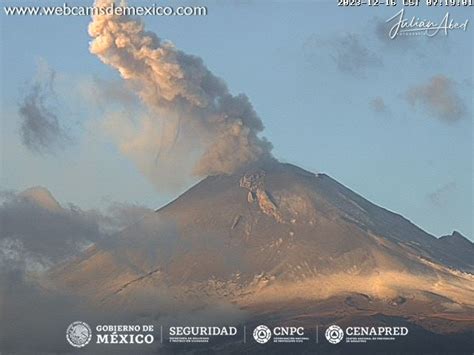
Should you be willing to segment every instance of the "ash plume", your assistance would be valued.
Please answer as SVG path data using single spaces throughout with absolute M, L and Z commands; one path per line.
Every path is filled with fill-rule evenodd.
M 187 54 L 175 48 L 172 44 L 145 30 L 143 24 L 138 20 L 128 16 L 96 15 L 89 27 L 89 33 L 93 38 L 90 47 L 90 52 L 96 55 L 105 63 L 118 70 L 121 76 L 133 86 L 152 117 L 155 127 L 161 131 L 159 135 L 144 135 L 139 142 L 135 142 L 134 149 L 139 146 L 144 156 L 150 155 L 150 149 L 154 150 L 155 162 L 159 162 L 163 155 L 172 156 L 174 160 L 180 160 L 183 153 L 185 160 L 189 160 L 189 155 L 198 152 L 192 173 L 198 176 L 205 176 L 219 174 L 230 174 L 250 163 L 271 158 L 272 144 L 257 135 L 265 128 L 247 97 L 242 94 L 233 97 L 226 84 L 206 67 L 201 58 Z M 114 0 L 97 0 L 95 6 L 101 7 L 109 5 Z

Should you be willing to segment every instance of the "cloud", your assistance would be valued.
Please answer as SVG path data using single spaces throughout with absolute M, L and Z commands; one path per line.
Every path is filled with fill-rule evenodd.
M 70 138 L 60 123 L 57 115 L 48 103 L 51 99 L 55 97 L 54 88 L 56 73 L 44 63 L 40 62 L 36 79 L 30 85 L 26 90 L 26 93 L 21 102 L 18 109 L 19 116 L 21 120 L 20 125 L 20 129 L 21 139 L 24 146 L 32 152 L 41 154 L 48 153 L 52 153 L 65 146 Z
M 120 310 L 110 311 L 95 308 L 77 296 L 50 286 L 51 282 L 48 271 L 59 263 L 79 254 L 92 243 L 105 243 L 114 238 L 111 234 L 155 212 L 142 206 L 117 202 L 111 203 L 105 212 L 93 210 L 84 211 L 73 205 L 64 208 L 48 190 L 42 187 L 34 187 L 21 192 L 4 191 L 0 193 L 0 353 L 69 353 L 72 349 L 64 338 L 66 328 L 71 322 L 79 319 L 88 322 L 92 327 L 96 324 L 120 324 L 137 322 L 136 314 Z M 92 343 L 88 348 L 92 354 L 105 350 L 112 353 L 116 350 L 106 347 L 97 348 Z M 151 351 L 149 347 L 143 350 Z
M 111 202 L 104 212 L 95 212 L 99 217 L 99 224 L 102 225 L 103 229 L 114 232 L 120 230 L 133 224 L 146 217 L 154 214 L 154 210 L 141 205 L 122 202 Z
M 458 86 L 455 81 L 443 75 L 436 75 L 429 79 L 428 83 L 413 86 L 406 91 L 404 97 L 409 104 L 413 107 L 420 107 L 428 114 L 433 116 L 443 122 L 452 123 L 458 121 L 466 115 L 466 107 L 461 97 L 458 92 Z
M 376 113 L 384 113 L 388 112 L 388 108 L 383 98 L 379 96 L 374 98 L 369 102 L 369 104 L 372 110 Z
M 93 243 L 100 241 L 128 225 L 132 224 L 153 211 L 142 206 L 120 203 L 112 203 L 105 212 L 94 210 L 82 210 L 73 204 L 63 208 L 54 198 L 48 190 L 42 187 L 34 187 L 20 193 L 10 192 L 1 193 L 0 218 L 0 265 L 2 269 L 20 269 L 28 271 L 43 271 L 55 264 L 80 253 Z
M 457 184 L 454 182 L 450 182 L 443 185 L 434 191 L 428 194 L 427 197 L 430 202 L 435 205 L 442 206 L 446 204 L 449 200 L 450 196 L 455 192 L 457 188 Z
M 323 38 L 317 35 L 313 35 L 307 39 L 303 47 L 305 57 L 311 62 L 319 63 L 323 51 L 326 51 L 338 70 L 345 74 L 351 75 L 357 77 L 363 76 L 368 70 L 381 67 L 383 66 L 382 58 L 365 44 L 365 39 L 360 35 L 352 33 L 347 33 L 343 35 L 336 35 L 330 38 Z
M 17 267 L 28 269 L 39 267 L 47 268 L 51 265 L 79 252 L 87 245 L 98 240 L 101 234 L 97 219 L 77 208 L 66 209 L 61 207 L 45 188 L 36 187 L 19 194 L 11 193 L 7 195 L 0 207 L 0 244 L 3 257 L 0 261 L 4 266 Z
M 89 33 L 93 39 L 90 46 L 90 51 L 119 72 L 121 76 L 138 95 L 146 108 L 147 117 L 137 122 L 127 112 L 113 115 L 118 119 L 107 124 L 120 138 L 121 151 L 134 160 L 142 171 L 159 187 L 160 182 L 154 181 L 163 176 L 157 170 L 162 171 L 173 165 L 165 163 L 167 159 L 181 166 L 176 170 L 171 170 L 168 174 L 174 174 L 190 172 L 197 176 L 203 176 L 232 173 L 252 163 L 272 158 L 271 152 L 272 146 L 267 140 L 258 136 L 263 130 L 263 124 L 247 97 L 243 94 L 232 95 L 224 81 L 217 77 L 206 67 L 201 58 L 187 54 L 175 48 L 172 44 L 145 30 L 143 23 L 136 19 L 126 16 L 97 15 L 89 26 Z M 110 0 L 98 0 L 95 6 L 105 6 L 114 1 Z M 159 169 L 149 168 L 157 164 Z M 128 129 L 131 125 L 135 125 L 130 132 Z

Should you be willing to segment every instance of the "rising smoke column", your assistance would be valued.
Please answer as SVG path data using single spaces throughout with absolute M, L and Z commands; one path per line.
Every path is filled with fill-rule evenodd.
M 164 143 L 168 150 L 176 141 L 183 127 L 195 137 L 188 137 L 195 144 L 190 148 L 202 152 L 194 168 L 194 173 L 199 176 L 206 176 L 224 173 L 229 174 L 250 163 L 270 158 L 272 146 L 266 139 L 257 137 L 264 127 L 247 97 L 242 94 L 235 96 L 231 95 L 225 83 L 210 72 L 201 59 L 178 50 L 170 43 L 145 30 L 143 24 L 138 20 L 128 16 L 96 15 L 89 27 L 89 33 L 93 38 L 90 47 L 91 53 L 95 54 L 105 63 L 117 69 L 122 77 L 131 83 L 150 112 L 166 121 L 171 121 L 171 125 L 164 125 L 161 141 L 156 143 L 158 155 Z M 101 7 L 108 6 L 114 0 L 97 0 L 94 6 Z

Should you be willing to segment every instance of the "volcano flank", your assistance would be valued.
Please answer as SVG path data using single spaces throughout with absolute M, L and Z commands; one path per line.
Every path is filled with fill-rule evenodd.
M 464 336 L 462 346 L 471 347 L 474 324 L 474 244 L 457 232 L 439 239 L 423 231 L 404 217 L 373 204 L 325 174 L 314 174 L 292 165 L 273 161 L 232 174 L 207 177 L 172 202 L 111 238 L 92 247 L 83 256 L 56 268 L 50 275 L 54 286 L 80 295 L 91 304 L 112 309 L 126 309 L 146 314 L 167 312 L 171 313 L 185 304 L 194 309 L 217 302 L 227 302 L 249 314 L 250 319 L 303 324 L 308 327 L 337 321 L 340 325 L 356 321 L 388 324 L 395 319 L 400 324 L 409 324 L 427 337 L 436 334 Z

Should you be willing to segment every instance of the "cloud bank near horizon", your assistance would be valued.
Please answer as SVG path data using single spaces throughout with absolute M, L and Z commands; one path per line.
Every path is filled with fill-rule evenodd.
M 33 187 L 21 192 L 1 192 L 0 197 L 0 254 L 0 267 L 3 271 L 10 270 L 19 270 L 23 272 L 41 272 L 56 264 L 80 253 L 86 248 L 94 243 L 103 241 L 114 233 L 148 215 L 154 211 L 143 206 L 114 202 L 104 211 L 94 210 L 82 210 L 73 204 L 66 207 L 60 205 L 48 190 L 42 187 Z

